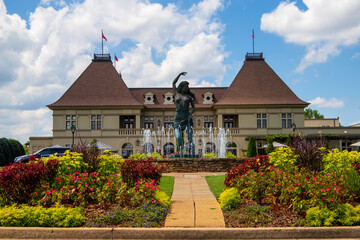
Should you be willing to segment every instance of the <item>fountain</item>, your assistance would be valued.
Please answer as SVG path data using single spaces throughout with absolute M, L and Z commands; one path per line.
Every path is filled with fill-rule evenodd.
M 199 153 L 206 153 L 206 144 L 212 144 L 209 150 L 215 156 L 219 158 L 225 158 L 226 154 L 226 145 L 231 139 L 231 132 L 229 129 L 219 128 L 210 128 L 208 129 L 203 129 L 200 131 L 195 131 L 193 135 L 194 143 L 190 145 L 188 138 L 187 132 L 185 129 L 184 143 L 185 141 L 184 148 L 180 150 L 178 154 L 171 155 L 171 157 L 176 158 L 200 158 L 202 154 L 190 154 L 194 152 L 197 143 L 197 148 Z M 157 131 L 152 131 L 149 129 L 143 129 L 143 152 L 150 156 L 156 148 L 156 152 L 161 153 L 167 156 L 170 156 L 170 148 L 172 143 L 170 140 L 172 135 L 174 136 L 173 139 L 174 144 L 176 150 L 176 145 L 177 141 L 176 140 L 174 128 L 166 128 L 162 127 L 161 130 L 159 127 Z

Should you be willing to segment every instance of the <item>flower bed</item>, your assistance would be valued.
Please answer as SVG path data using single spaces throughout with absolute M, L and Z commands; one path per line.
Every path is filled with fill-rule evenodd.
M 21 163 L 3 167 L 0 171 L 0 207 L 0 211 L 5 211 L 10 216 L 23 216 L 23 221 L 18 218 L 5 220 L 0 217 L 0 226 L 41 226 L 44 221 L 28 220 L 34 212 L 39 212 L 40 207 L 47 210 L 40 210 L 48 215 L 67 209 L 81 215 L 77 221 L 67 220 L 65 224 L 52 223 L 44 226 L 58 226 L 63 227 L 80 226 L 102 226 L 151 227 L 162 226 L 170 205 L 170 197 L 162 192 L 158 185 L 161 177 L 162 167 L 154 164 L 150 158 L 139 162 L 126 161 L 119 156 L 108 153 L 106 155 L 96 156 L 97 160 L 87 161 L 83 158 L 83 154 L 66 152 L 63 157 L 53 156 L 25 164 Z M 42 218 L 46 219 L 46 215 L 35 219 Z
M 323 226 L 360 225 L 360 169 L 359 165 L 360 153 L 334 150 L 328 150 L 322 147 L 318 149 L 308 150 L 312 147 L 300 142 L 301 147 L 296 149 L 296 146 L 285 148 L 279 148 L 268 156 L 256 156 L 250 159 L 246 159 L 243 163 L 238 165 L 227 172 L 225 183 L 229 189 L 237 189 L 241 198 L 240 202 L 234 210 L 224 210 L 224 215 L 229 227 L 276 226 Z M 229 202 L 229 196 L 220 196 L 219 200 L 224 199 Z M 316 157 L 316 164 L 310 161 Z M 225 190 L 222 195 L 230 194 Z M 301 149 L 305 150 L 308 154 L 302 153 Z M 284 221 L 275 221 L 280 217 Z M 317 147 L 320 145 L 312 144 Z

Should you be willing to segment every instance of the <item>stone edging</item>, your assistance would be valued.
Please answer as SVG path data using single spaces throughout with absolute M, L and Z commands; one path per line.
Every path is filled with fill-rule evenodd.
M 360 227 L 328 227 L 312 228 L 308 227 L 288 228 L 151 228 L 147 229 L 137 228 L 28 228 L 6 227 L 0 227 L 0 239 L 334 239 L 338 238 L 345 239 L 360 239 Z

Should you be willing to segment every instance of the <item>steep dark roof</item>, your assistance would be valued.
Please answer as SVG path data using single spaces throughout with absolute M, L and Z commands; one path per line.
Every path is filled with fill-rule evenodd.
M 308 105 L 309 103 L 303 101 L 296 96 L 291 90 L 262 58 L 256 59 L 246 59 L 243 66 L 222 98 L 215 105 L 271 105 L 277 104 L 283 105 Z
M 132 95 L 121 77 L 113 66 L 111 61 L 93 61 L 63 95 L 60 99 L 48 106 L 49 108 L 56 107 L 70 107 L 74 106 L 78 107 L 93 106 L 143 106 L 143 104 L 137 101 Z
M 175 108 L 175 104 L 164 104 L 164 99 L 163 95 L 168 92 L 173 92 L 172 88 L 129 88 L 132 95 L 136 98 L 138 102 L 144 103 L 144 93 L 150 92 L 155 95 L 154 104 L 144 104 L 148 108 Z M 215 103 L 223 96 L 227 88 L 225 87 L 218 87 L 200 88 L 194 87 L 193 89 L 190 85 L 190 90 L 195 96 L 195 108 L 209 108 L 214 104 L 203 104 L 203 94 L 209 91 L 213 92 L 213 99 Z

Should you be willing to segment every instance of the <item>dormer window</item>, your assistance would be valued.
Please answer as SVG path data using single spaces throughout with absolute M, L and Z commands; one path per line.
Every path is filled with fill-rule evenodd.
M 214 103 L 213 98 L 213 93 L 210 91 L 206 91 L 208 92 L 203 93 L 203 104 L 212 104 Z
M 166 92 L 164 95 L 164 104 L 174 104 L 173 95 L 173 93 L 171 92 Z
M 148 92 L 144 94 L 144 104 L 154 104 L 155 95 L 151 92 Z

